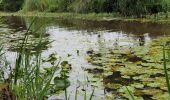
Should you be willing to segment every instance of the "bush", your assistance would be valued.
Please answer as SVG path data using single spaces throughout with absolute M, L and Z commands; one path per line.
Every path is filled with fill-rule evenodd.
M 24 1 L 25 0 L 2 0 L 1 2 L 0 9 L 4 11 L 17 11 L 21 9 L 22 9 L 22 5 Z
M 113 12 L 117 12 L 124 16 L 128 16 L 141 17 L 147 14 L 156 14 L 160 12 L 166 12 L 170 11 L 170 1 L 168 0 L 2 0 L 1 7 L 1 11 L 2 9 L 5 11 L 17 11 L 20 9 L 22 9 L 22 4 L 23 6 L 23 10 L 28 11 L 35 11 L 33 10 L 52 12 L 67 12 L 86 13 L 100 13 L 107 12 L 111 13 Z M 24 5 L 23 3 L 24 1 Z

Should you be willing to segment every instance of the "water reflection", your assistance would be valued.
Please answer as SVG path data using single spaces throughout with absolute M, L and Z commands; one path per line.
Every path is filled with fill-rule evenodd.
M 124 38 L 128 39 L 132 38 L 132 43 L 134 39 L 135 40 L 138 40 L 140 47 L 149 41 L 145 38 L 153 38 L 159 36 L 163 34 L 167 34 L 167 36 L 170 32 L 170 25 L 168 24 L 145 23 L 136 22 L 132 22 L 112 21 L 96 21 L 76 20 L 63 20 L 51 18 L 37 18 L 32 26 L 30 34 L 30 37 L 34 38 L 34 40 L 30 40 L 30 41 L 34 41 L 41 36 L 43 38 L 47 38 L 46 40 L 48 41 L 49 33 L 45 31 L 48 31 L 48 29 L 57 28 L 63 30 L 74 31 L 81 31 L 81 34 L 84 35 L 91 35 L 95 36 L 96 34 L 109 33 L 104 37 L 107 38 L 107 39 L 102 39 L 107 41 L 105 41 L 106 43 L 109 38 L 108 39 L 109 34 L 114 35 L 112 39 L 111 40 L 116 37 L 116 41 L 114 42 L 118 42 L 120 46 L 123 42 L 118 38 Z M 2 25 L 3 24 L 8 25 L 7 29 L 8 31 L 8 35 L 11 35 L 7 37 L 8 39 L 10 38 L 9 42 L 18 42 L 18 41 L 23 39 L 24 34 L 33 19 L 34 18 L 27 17 L 29 18 L 16 17 L 12 16 L 14 17 L 5 17 L 1 18 Z M 48 48 L 47 46 L 45 47 L 44 45 L 44 50 Z M 115 36 L 117 34 L 120 36 Z M 127 44 L 126 42 L 123 44 Z M 120 40 L 121 42 L 117 41 Z M 15 46 L 10 46 L 13 47 Z
M 8 31 L 1 34 L 2 35 L 4 35 L 3 40 L 4 44 L 6 45 L 10 52 L 11 51 L 17 52 L 20 46 L 22 46 L 22 44 L 25 38 L 28 37 L 26 47 L 28 50 L 35 51 L 38 49 L 40 49 L 40 46 L 37 45 L 41 42 L 42 45 L 41 46 L 41 50 L 45 50 L 47 49 L 50 42 L 48 38 L 48 34 L 45 33 L 45 27 L 41 25 L 45 24 L 44 23 L 44 21 L 39 21 L 36 17 L 34 21 L 32 17 L 31 19 L 29 18 L 15 17 L 11 16 L 13 17 L 6 17 L 2 18 L 1 17 L 2 21 L 1 23 L 5 25 L 4 26 L 6 25 L 6 27 L 2 29 L 4 29 Z M 32 25 L 30 25 L 33 21 L 35 22 Z M 28 30 L 29 26 L 30 28 L 28 32 Z M 40 38 L 42 38 L 42 39 L 40 42 Z
M 150 33 L 152 37 L 154 36 L 158 36 L 164 34 L 168 35 L 169 33 L 170 35 L 170 25 L 168 24 L 149 23 L 131 22 L 113 21 L 95 21 L 77 20 L 61 20 L 52 18 L 52 19 L 49 18 L 49 22 L 51 19 L 51 25 L 53 26 L 57 26 L 61 28 L 65 28 L 71 30 L 83 30 L 88 32 L 101 31 L 118 32 L 123 32 L 121 33 L 128 34 L 141 35 L 146 33 Z

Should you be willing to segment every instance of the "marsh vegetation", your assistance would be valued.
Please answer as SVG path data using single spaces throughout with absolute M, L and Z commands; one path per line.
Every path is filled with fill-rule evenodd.
M 170 85 L 169 81 L 170 69 L 170 22 L 169 18 L 170 4 L 169 0 L 85 0 L 87 1 L 79 0 L 17 0 L 13 1 L 9 0 L 0 0 L 0 10 L 6 12 L 1 12 L 0 23 L 0 100 L 59 100 L 57 99 L 66 100 L 143 100 L 169 100 L 170 96 Z

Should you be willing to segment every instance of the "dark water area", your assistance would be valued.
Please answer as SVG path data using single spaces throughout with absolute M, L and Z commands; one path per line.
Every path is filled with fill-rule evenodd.
M 71 85 L 66 89 L 70 95 L 71 100 L 73 100 L 76 87 L 80 85 L 79 92 L 80 90 L 80 96 L 78 100 L 82 98 L 83 91 L 82 90 L 85 85 L 86 89 L 90 94 L 92 91 L 92 87 L 96 87 L 94 96 L 95 100 L 102 100 L 106 98 L 106 96 L 110 96 L 109 88 L 105 87 L 106 81 L 110 79 L 109 76 L 103 79 L 103 70 L 97 70 L 92 71 L 87 68 L 96 68 L 97 65 L 90 64 L 87 60 L 87 56 L 88 51 L 95 51 L 100 52 L 104 54 L 108 52 L 110 49 L 119 47 L 124 46 L 133 47 L 140 46 L 144 46 L 151 42 L 153 39 L 158 38 L 164 36 L 170 36 L 170 24 L 148 23 L 134 22 L 112 21 L 101 21 L 79 20 L 75 20 L 51 18 L 37 18 L 25 17 L 16 17 L 10 16 L 8 17 L 0 17 L 0 43 L 2 43 L 4 47 L 7 51 L 6 55 L 8 59 L 12 62 L 14 62 L 16 57 L 16 52 L 18 51 L 19 45 L 22 41 L 25 35 L 26 31 L 32 22 L 33 20 L 34 22 L 31 29 L 29 33 L 30 37 L 28 44 L 36 44 L 40 35 L 43 39 L 42 50 L 42 57 L 45 57 L 55 52 L 64 60 L 68 61 L 72 65 L 72 69 L 69 73 L 69 78 Z M 93 77 L 94 75 L 87 72 L 96 73 L 100 75 L 97 79 Z M 120 80 L 125 81 L 124 84 L 132 82 L 134 80 L 126 80 L 121 78 Z M 36 50 L 36 46 L 32 46 L 27 49 Z M 64 98 L 61 90 L 59 98 Z M 120 76 L 111 76 L 118 80 Z M 76 54 L 78 50 L 79 54 Z M 105 82 L 102 80 L 106 80 Z M 58 96 L 58 94 L 55 95 Z

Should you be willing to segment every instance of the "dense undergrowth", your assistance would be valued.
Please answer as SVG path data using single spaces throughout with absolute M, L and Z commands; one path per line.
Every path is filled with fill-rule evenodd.
M 119 13 L 124 16 L 132 16 L 141 17 L 144 15 L 148 14 L 152 14 L 160 12 L 165 12 L 169 11 L 170 2 L 167 0 L 159 1 L 161 0 L 145 0 L 141 1 L 131 0 L 132 1 L 124 0 L 89 0 L 85 1 L 79 0 L 42 0 L 43 1 L 35 0 L 25 0 L 24 7 L 23 5 L 23 10 L 30 11 L 37 10 L 41 11 L 54 12 L 67 12 L 86 13 L 93 13 L 91 12 L 98 13 L 111 13 L 116 12 L 114 13 Z
M 59 13 L 43 12 L 34 11 L 30 12 L 25 12 L 19 11 L 21 12 L 15 12 L 11 13 L 7 12 L 0 12 L 0 16 L 13 16 L 30 17 L 49 17 L 61 19 L 72 19 L 93 21 L 119 21 L 130 22 L 134 22 L 149 23 L 147 22 L 156 23 L 161 23 L 166 24 L 170 23 L 170 17 L 166 18 L 166 14 L 162 13 L 158 13 L 155 18 L 155 15 L 146 15 L 146 17 L 144 18 L 125 17 L 123 17 L 119 14 L 115 13 L 97 13 L 99 14 L 93 13 L 84 14 L 76 13 L 69 13 L 71 12 Z M 170 14 L 168 11 L 168 17 L 169 15 L 170 16 Z
M 170 12 L 170 1 L 168 0 L 85 0 L 87 1 L 79 0 L 18 0 L 14 1 L 6 0 L 2 0 L 1 3 L 0 7 L 2 11 L 17 11 L 22 10 L 27 11 L 31 11 L 50 12 L 63 12 L 82 13 L 118 13 L 122 16 L 144 17 L 146 16 L 144 15 L 156 14 L 160 12 L 164 12 L 166 15 L 169 10 Z

